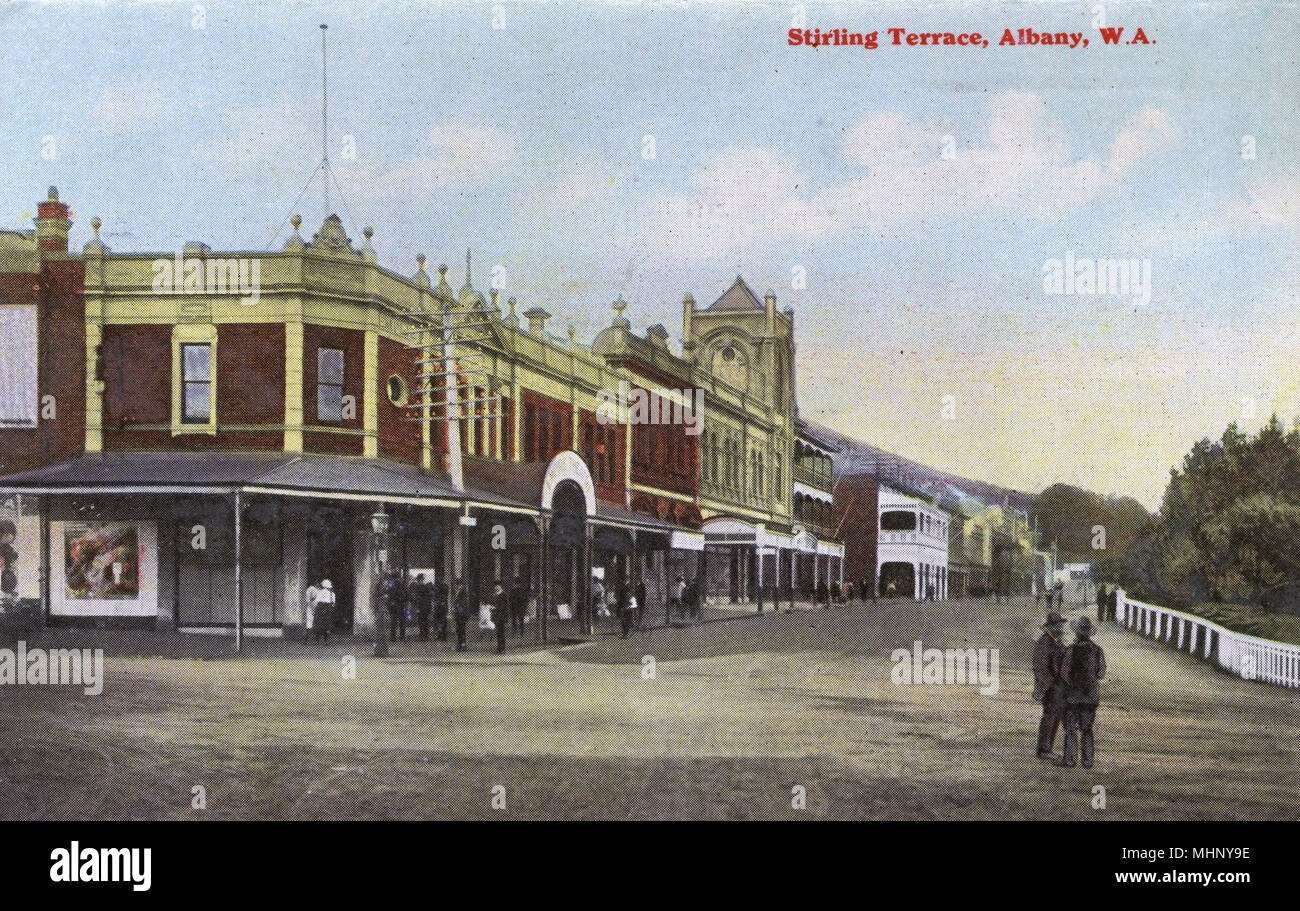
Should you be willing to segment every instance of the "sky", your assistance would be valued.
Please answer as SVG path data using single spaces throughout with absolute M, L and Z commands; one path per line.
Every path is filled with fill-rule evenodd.
M 319 180 L 301 194 L 321 155 L 320 23 L 329 23 L 329 152 L 338 181 L 330 200 L 356 242 L 368 224 L 382 265 L 412 275 L 417 253 L 450 265 L 453 286 L 463 283 L 465 249 L 473 248 L 475 285 L 550 310 L 557 333 L 573 324 L 584 341 L 609 322 L 621 294 L 636 331 L 662 322 L 679 341 L 683 294 L 711 303 L 739 275 L 796 312 L 798 396 L 802 416 L 941 469 L 1034 492 L 1058 480 L 1158 505 L 1171 469 L 1198 438 L 1219 436 L 1230 421 L 1255 430 L 1276 410 L 1288 425 L 1300 411 L 1300 259 L 1299 10 L 1296 3 L 689 3 L 334 3 L 45 3 L 0 5 L 0 229 L 25 229 L 51 183 L 74 210 L 73 245 L 80 249 L 96 216 L 113 251 L 175 251 L 188 240 L 240 250 L 282 245 L 296 211 L 308 240 L 325 215 Z M 1150 271 L 1149 297 L 1050 283 L 1054 268 L 1068 262 L 1135 260 Z M 878 48 L 789 46 L 793 25 L 878 33 Z M 888 29 L 982 34 L 989 47 L 892 46 Z M 1089 46 L 997 45 L 1005 28 L 1083 35 Z M 1097 26 L 1124 27 L 1120 45 L 1104 46 Z M 1127 44 L 1139 26 L 1151 43 Z

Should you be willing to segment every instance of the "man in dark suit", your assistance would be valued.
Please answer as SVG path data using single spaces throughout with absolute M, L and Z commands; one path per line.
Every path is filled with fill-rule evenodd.
M 1061 665 L 1065 651 L 1062 641 L 1066 620 L 1058 613 L 1051 611 L 1042 627 L 1044 631 L 1035 645 L 1033 656 L 1033 665 L 1035 684 L 1033 697 L 1043 705 L 1038 733 L 1037 754 L 1040 759 L 1052 758 L 1056 734 L 1061 722 L 1064 708 L 1064 686 L 1061 674 Z
M 394 571 L 385 582 L 385 599 L 389 616 L 390 632 L 390 641 L 395 642 L 399 640 L 406 641 L 406 614 L 409 594 L 404 575 L 399 571 Z
M 450 590 L 445 580 L 440 577 L 433 587 L 433 607 L 438 641 L 446 641 L 448 632 L 448 614 L 450 603 Z
M 463 651 L 467 650 L 466 635 L 466 625 L 470 615 L 469 601 L 468 594 L 461 579 L 456 579 L 453 609 L 457 640 L 456 651 Z
M 515 576 L 510 586 L 509 593 L 511 628 L 515 635 L 522 637 L 524 630 L 524 623 L 528 608 L 529 593 L 527 584 L 522 576 Z
M 1064 687 L 1065 717 L 1064 756 L 1058 765 L 1072 768 L 1075 764 L 1076 739 L 1081 734 L 1082 764 L 1085 769 L 1093 765 L 1094 751 L 1093 725 L 1099 702 L 1099 682 L 1106 674 L 1104 651 L 1090 639 L 1097 629 L 1087 617 L 1083 615 L 1071 625 L 1076 635 L 1076 641 L 1066 649 L 1061 664 Z
M 498 579 L 494 584 L 491 600 L 492 610 L 492 616 L 497 643 L 497 652 L 503 654 L 506 650 L 506 641 L 508 625 L 510 621 L 509 610 L 509 600 L 502 583 Z
M 420 575 L 410 586 L 412 603 L 415 610 L 419 633 L 420 641 L 429 641 L 429 619 L 432 608 L 433 592 L 432 586 L 427 580 L 427 575 Z

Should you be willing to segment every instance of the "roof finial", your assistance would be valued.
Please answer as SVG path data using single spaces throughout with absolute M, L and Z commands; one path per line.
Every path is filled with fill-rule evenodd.
M 471 279 L 471 250 L 467 247 L 466 260 L 466 285 L 469 286 L 472 284 Z

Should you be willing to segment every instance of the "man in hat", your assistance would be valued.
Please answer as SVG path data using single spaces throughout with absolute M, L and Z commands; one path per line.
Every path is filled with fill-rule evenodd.
M 457 640 L 456 651 L 463 651 L 467 650 L 466 633 L 466 626 L 470 615 L 469 598 L 463 580 L 458 577 L 455 582 L 452 608 Z
M 1033 657 L 1033 666 L 1035 682 L 1034 699 L 1042 703 L 1042 713 L 1038 732 L 1037 755 L 1040 759 L 1052 758 L 1055 738 L 1060 725 L 1064 708 L 1064 685 L 1061 675 L 1062 662 L 1066 651 L 1062 642 L 1066 621 L 1060 614 L 1053 611 L 1049 613 L 1042 627 L 1044 631 L 1035 645 Z
M 1064 755 L 1058 765 L 1072 768 L 1075 764 L 1076 739 L 1081 735 L 1082 763 L 1084 768 L 1092 767 L 1094 752 L 1093 725 L 1099 701 L 1099 681 L 1105 676 L 1106 668 L 1103 649 L 1090 640 L 1098 629 L 1087 616 L 1082 616 L 1071 625 L 1077 640 L 1066 649 L 1061 665 L 1064 686 L 1065 718 Z
M 415 581 L 410 586 L 410 598 L 415 609 L 420 641 L 429 641 L 430 625 L 429 621 L 433 605 L 433 586 L 428 581 L 427 574 L 422 574 L 417 576 Z

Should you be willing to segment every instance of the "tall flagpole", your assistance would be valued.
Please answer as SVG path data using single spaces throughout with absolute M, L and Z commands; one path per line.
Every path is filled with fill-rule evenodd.
M 322 48 L 322 174 L 324 189 L 324 209 L 323 218 L 328 218 L 330 213 L 329 192 L 328 137 L 327 104 L 327 69 L 326 36 L 327 24 L 321 24 Z

